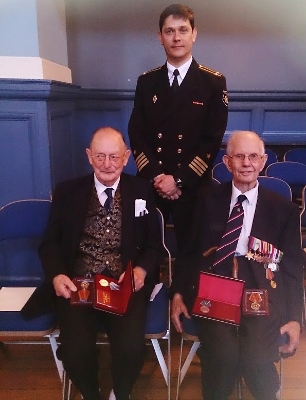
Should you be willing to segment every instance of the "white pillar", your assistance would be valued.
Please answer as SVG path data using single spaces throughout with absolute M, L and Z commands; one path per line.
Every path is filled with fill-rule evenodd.
M 0 5 L 0 78 L 39 79 L 54 80 L 64 82 L 71 83 L 71 71 L 68 67 L 67 42 L 66 29 L 65 4 L 64 0 L 1 0 Z

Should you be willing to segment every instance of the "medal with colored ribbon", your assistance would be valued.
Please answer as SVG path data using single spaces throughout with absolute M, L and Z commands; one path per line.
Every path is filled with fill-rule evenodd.
M 253 260 L 258 262 L 263 263 L 266 271 L 266 277 L 270 282 L 271 288 L 276 288 L 277 284 L 273 279 L 274 277 L 274 272 L 278 271 L 280 262 L 284 253 L 271 244 L 267 242 L 254 237 L 250 236 L 249 240 L 248 249 L 246 256 L 249 260 Z

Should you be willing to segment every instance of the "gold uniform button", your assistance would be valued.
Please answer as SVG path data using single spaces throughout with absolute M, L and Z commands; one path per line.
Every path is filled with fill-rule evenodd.
M 178 138 L 180 141 L 183 137 L 183 135 L 181 134 L 180 135 L 179 133 Z
M 183 150 L 179 148 L 177 151 L 177 152 L 179 155 L 182 151 Z
M 163 135 L 161 134 L 163 133 L 158 133 L 158 138 L 161 139 Z
M 159 154 L 162 150 L 162 148 L 160 147 L 159 148 L 158 146 L 157 151 Z
M 162 165 L 162 161 L 161 160 L 157 163 L 160 165 Z
M 177 166 L 179 169 L 181 167 L 181 163 L 178 163 Z

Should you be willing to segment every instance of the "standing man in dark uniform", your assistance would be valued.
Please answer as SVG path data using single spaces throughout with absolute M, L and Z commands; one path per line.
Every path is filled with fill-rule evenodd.
M 197 63 L 190 54 L 198 32 L 194 25 L 194 15 L 192 10 L 184 5 L 172 4 L 161 13 L 159 23 L 159 40 L 164 47 L 167 58 L 166 64 L 139 76 L 135 96 L 134 106 L 129 124 L 129 134 L 131 146 L 138 170 L 139 175 L 149 180 L 153 183 L 157 197 L 157 205 L 163 212 L 166 222 L 171 214 L 179 247 L 183 244 L 189 229 L 194 202 L 199 187 L 203 184 L 210 182 L 211 167 L 221 145 L 227 122 L 227 100 L 226 81 L 222 74 Z

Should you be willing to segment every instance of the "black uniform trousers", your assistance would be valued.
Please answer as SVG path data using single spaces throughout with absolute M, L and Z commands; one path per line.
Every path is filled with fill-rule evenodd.
M 256 400 L 274 400 L 280 385 L 279 378 L 274 362 L 279 360 L 278 338 L 279 334 L 279 321 L 271 316 L 273 312 L 270 304 L 270 317 L 262 316 L 256 317 L 250 316 L 242 317 L 241 323 L 239 327 L 233 325 L 201 318 L 195 318 L 201 343 L 199 353 L 202 371 L 202 392 L 205 400 L 227 400 L 233 391 L 238 377 L 243 377 L 246 384 Z
M 157 208 L 159 208 L 163 215 L 165 223 L 169 222 L 170 217 L 171 217 L 174 227 L 177 248 L 178 250 L 182 248 L 186 245 L 186 240 L 190 234 L 192 219 L 195 203 L 195 199 L 174 200 L 170 200 L 164 199 L 160 196 L 156 194 L 156 204 Z M 172 255 L 175 256 L 175 254 Z
M 97 335 L 102 325 L 108 337 L 112 360 L 111 371 L 113 382 L 113 389 L 117 400 L 128 400 L 130 394 L 143 366 L 146 352 L 145 339 L 145 333 L 146 311 L 150 294 L 152 290 L 152 284 L 146 284 L 141 290 L 132 294 L 127 311 L 123 316 L 116 315 L 85 306 L 71 306 L 69 301 L 61 297 L 57 297 L 56 304 L 61 344 L 58 350 L 58 356 L 62 361 L 67 374 L 73 383 L 81 392 L 85 400 L 100 400 L 98 375 L 99 371 L 98 354 L 96 343 Z

